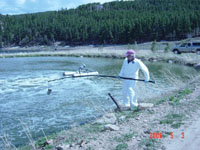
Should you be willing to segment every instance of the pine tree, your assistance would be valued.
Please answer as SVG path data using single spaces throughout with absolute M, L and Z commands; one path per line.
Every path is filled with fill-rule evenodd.
M 157 43 L 155 39 L 152 43 L 151 47 L 151 51 L 154 52 L 157 50 Z
M 199 36 L 200 20 L 200 6 L 198 0 L 137 0 L 135 1 L 117 1 L 106 3 L 100 6 L 103 8 L 97 10 L 99 3 L 89 4 L 80 6 L 76 9 L 63 10 L 40 13 L 20 15 L 0 15 L 0 25 L 2 29 L 2 39 L 4 45 L 23 43 L 30 44 L 38 43 L 42 41 L 47 44 L 56 41 L 64 41 L 70 44 L 77 44 L 75 43 L 83 44 L 87 43 L 98 44 L 106 43 L 111 44 L 122 44 L 133 43 L 137 40 L 139 42 L 158 40 L 173 40 L 186 38 L 188 33 L 195 33 L 194 36 Z
M 49 39 L 48 41 L 47 35 L 44 35 L 44 40 L 43 38 L 44 44 L 49 44 Z
M 3 46 L 2 40 L 2 36 L 0 34 L 0 48 L 4 47 Z
M 165 49 L 164 47 L 164 52 L 167 53 L 170 51 L 170 45 L 171 44 L 167 43 Z

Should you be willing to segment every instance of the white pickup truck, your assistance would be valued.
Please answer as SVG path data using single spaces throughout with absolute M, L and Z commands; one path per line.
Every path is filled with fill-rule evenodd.
M 187 53 L 191 52 L 195 53 L 200 54 L 200 41 L 193 41 L 191 42 L 186 42 L 176 45 L 173 49 L 172 47 L 172 52 L 174 52 L 176 54 Z

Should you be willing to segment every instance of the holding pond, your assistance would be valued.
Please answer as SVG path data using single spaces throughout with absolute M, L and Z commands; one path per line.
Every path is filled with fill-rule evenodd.
M 62 73 L 67 70 L 72 71 L 77 70 L 81 63 L 85 63 L 87 67 L 106 75 L 118 75 L 123 60 L 119 59 L 87 58 L 61 57 L 36 57 L 28 58 L 16 58 L 0 59 L 0 115 L 0 135 L 4 135 L 5 132 L 8 136 L 8 140 L 17 146 L 25 144 L 28 142 L 25 132 L 20 123 L 19 119 L 23 121 L 30 130 L 30 131 L 34 139 L 43 136 L 42 128 L 47 135 L 64 129 L 88 122 L 94 119 L 102 114 L 106 111 L 115 107 L 112 101 L 108 97 L 108 92 L 111 92 L 117 99 L 119 103 L 122 103 L 121 86 L 121 81 L 119 80 L 108 78 L 95 78 L 91 77 L 60 80 L 53 82 L 49 85 L 53 90 L 50 96 L 46 94 L 48 86 L 47 81 L 62 77 Z M 142 100 L 144 101 L 149 98 L 155 97 L 170 90 L 176 89 L 177 85 L 171 82 L 174 78 L 179 79 L 180 82 L 186 82 L 190 76 L 194 76 L 199 73 L 192 68 L 173 64 L 173 65 L 162 63 L 153 63 L 145 62 L 145 63 L 149 69 L 151 78 L 158 82 L 155 84 L 149 84 L 147 89 L 143 82 L 139 82 L 135 90 L 136 90 L 138 97 L 138 101 Z

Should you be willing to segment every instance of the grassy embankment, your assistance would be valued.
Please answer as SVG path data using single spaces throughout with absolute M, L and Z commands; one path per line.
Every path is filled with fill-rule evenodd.
M 175 91 L 159 98 L 152 100 L 148 101 L 154 103 L 154 107 L 158 107 L 167 103 L 173 108 L 170 108 L 177 111 L 170 111 L 161 117 L 157 118 L 159 126 L 165 126 L 165 125 L 169 126 L 168 130 L 164 130 L 160 128 L 158 130 L 155 124 L 147 130 L 147 136 L 149 136 L 149 133 L 155 131 L 157 129 L 157 132 L 162 133 L 164 138 L 170 137 L 170 129 L 177 129 L 184 125 L 184 121 L 188 119 L 184 112 L 189 110 L 182 111 L 181 113 L 180 109 L 186 105 L 184 102 L 181 102 L 184 98 L 192 94 L 194 90 L 192 86 L 186 86 L 183 88 Z M 60 144 L 64 144 L 72 146 L 72 149 L 78 145 L 82 142 L 85 143 L 89 143 L 93 141 L 98 141 L 98 136 L 105 133 L 104 124 L 87 124 L 82 126 L 71 129 L 67 131 L 63 131 L 57 134 L 52 135 L 47 137 L 44 137 L 35 142 L 37 149 L 42 149 L 49 150 Z M 137 130 L 133 130 L 125 133 L 120 136 L 114 135 L 112 141 L 116 150 L 128 150 L 128 146 L 133 138 L 139 137 Z M 118 125 L 122 127 L 122 128 L 126 128 L 127 123 L 131 122 L 130 120 L 135 119 L 143 113 L 148 113 L 144 110 L 134 110 L 136 111 L 124 112 L 116 112 L 115 114 L 118 120 Z M 142 149 L 142 147 L 150 148 L 154 149 L 159 147 L 160 141 L 157 139 L 141 138 L 141 141 L 138 142 L 138 146 Z M 193 101 L 196 106 L 200 106 L 200 97 L 198 96 L 196 100 Z M 18 150 L 25 150 L 32 149 L 31 145 L 25 147 Z M 47 138 L 49 142 L 50 141 L 56 141 L 53 145 L 46 144 Z M 157 112 L 149 110 L 148 112 L 151 117 L 153 115 Z M 94 144 L 93 147 L 91 146 L 87 149 L 95 149 Z M 123 116 L 126 118 L 123 120 L 119 120 Z M 198 108 L 196 108 L 192 111 L 194 111 Z M 190 115 L 191 113 L 186 114 Z
M 147 137 L 140 137 L 140 134 L 137 129 L 133 129 L 127 132 L 121 132 L 124 134 L 118 134 L 114 131 L 109 134 L 113 134 L 111 141 L 113 145 L 113 149 L 118 150 L 126 150 L 130 149 L 130 144 L 134 138 L 142 138 L 135 144 L 138 144 L 139 149 L 144 147 L 152 149 L 158 148 L 161 142 L 161 139 L 149 139 L 150 132 L 162 133 L 162 138 L 166 139 L 170 137 L 172 129 L 174 132 L 184 125 L 185 121 L 189 119 L 193 112 L 197 111 L 197 110 L 200 105 L 200 95 L 196 89 L 200 84 L 198 76 L 189 83 L 183 86 L 179 87 L 175 90 L 153 99 L 149 99 L 148 102 L 154 103 L 154 108 L 147 110 L 140 110 L 120 112 L 115 112 L 118 122 L 118 126 L 120 126 L 122 130 L 128 126 L 133 126 L 132 121 L 140 122 L 139 126 L 140 125 L 145 124 L 145 119 L 155 116 L 156 119 L 152 119 L 147 127 L 143 129 Z M 99 138 L 103 134 L 108 133 L 104 129 L 104 124 L 87 124 L 82 126 L 73 128 L 69 130 L 58 133 L 47 137 L 45 136 L 35 142 L 37 149 L 44 149 L 49 150 L 54 148 L 59 145 L 67 145 L 71 146 L 71 149 L 79 147 L 80 143 L 87 145 L 89 143 L 99 142 Z M 33 148 L 30 145 L 25 147 L 18 149 L 20 150 L 28 150 Z M 95 145 L 90 145 L 87 149 L 95 149 Z M 53 144 L 47 144 L 47 141 L 53 141 Z M 167 108 L 166 110 L 162 112 L 162 108 Z M 119 119 L 124 116 L 123 120 Z M 180 81 L 178 81 L 173 84 L 176 84 Z M 139 116 L 141 118 L 138 121 Z M 190 104 L 190 107 L 187 105 Z M 143 117 L 140 116 L 143 115 Z
M 91 46 L 67 47 L 68 48 L 63 47 L 57 48 L 57 51 L 54 50 L 55 47 L 47 46 L 43 50 L 42 52 L 36 52 L 14 53 L 8 53 L 0 54 L 0 58 L 19 57 L 29 57 L 50 56 L 63 56 L 84 57 L 96 57 L 115 58 L 124 58 L 124 55 L 127 50 L 128 49 L 132 48 L 136 50 L 137 55 L 136 53 L 137 58 L 144 60 L 153 61 L 159 61 L 171 63 L 175 63 L 182 64 L 190 66 L 194 66 L 196 64 L 200 62 L 200 55 L 198 55 L 194 53 L 180 54 L 182 55 L 173 54 L 170 50 L 175 44 L 175 42 L 157 42 L 154 45 L 152 41 L 148 43 L 138 44 L 133 44 L 113 46 L 108 46 L 102 47 L 104 46 L 95 47 Z M 31 46 L 29 49 L 31 50 Z

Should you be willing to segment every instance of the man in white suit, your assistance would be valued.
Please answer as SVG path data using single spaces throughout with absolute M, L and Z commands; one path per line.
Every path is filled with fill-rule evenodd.
M 133 78 L 138 79 L 138 74 L 140 69 L 141 69 L 145 76 L 145 80 L 146 84 L 149 80 L 150 79 L 149 74 L 149 73 L 148 69 L 142 61 L 136 58 L 135 57 L 135 51 L 133 50 L 128 50 L 126 54 L 126 57 L 124 61 L 119 75 L 118 74 L 118 78 L 122 77 Z M 138 105 L 135 91 L 134 90 L 135 85 L 136 81 L 132 80 L 123 80 L 122 88 L 123 102 L 124 106 L 132 108 L 133 107 L 137 107 Z

